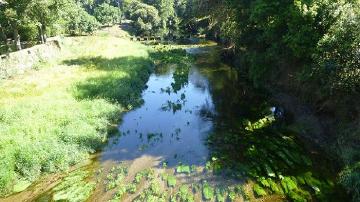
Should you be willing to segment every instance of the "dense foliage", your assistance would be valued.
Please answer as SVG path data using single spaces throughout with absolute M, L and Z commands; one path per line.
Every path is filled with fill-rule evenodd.
M 0 5 L 0 36 L 1 40 L 0 44 L 11 47 L 14 44 L 9 44 L 5 41 L 8 38 L 15 40 L 16 49 L 22 49 L 21 42 L 24 41 L 35 41 L 46 42 L 47 36 L 53 36 L 59 34 L 82 35 L 92 33 L 101 25 L 99 24 L 110 25 L 120 21 L 120 9 L 114 6 L 114 2 L 108 1 L 98 1 L 58 0 L 5 0 Z
M 95 16 L 97 20 L 101 23 L 105 25 L 111 25 L 115 23 L 115 22 L 119 22 L 120 16 L 121 18 L 119 9 L 106 3 L 104 3 L 95 8 L 94 13 Z
M 101 25 L 109 26 L 120 22 L 123 17 L 131 21 L 137 35 L 177 36 L 182 33 L 194 30 L 194 15 L 197 11 L 198 6 L 195 6 L 201 1 L 175 0 L 127 0 L 123 1 L 113 0 L 28 0 L 8 0 L 0 2 L 0 46 L 8 46 L 2 49 L 1 53 L 10 50 L 18 50 L 22 48 L 22 41 L 35 41 L 46 42 L 46 37 L 61 34 L 80 35 L 93 33 Z M 7 39 L 13 39 L 15 43 L 7 43 Z M 123 12 L 126 16 L 121 16 Z
M 128 5 L 129 19 L 133 20 L 133 25 L 136 31 L 136 34 L 143 35 L 151 35 L 155 34 L 159 31 L 160 27 L 160 18 L 158 12 L 158 10 L 154 7 L 150 5 L 142 3 L 137 1 L 133 1 Z
M 340 0 L 336 1 L 324 0 L 296 0 L 292 1 L 280 0 L 276 1 L 262 0 L 253 1 L 243 0 L 226 0 L 212 1 L 200 0 L 199 10 L 195 16 L 189 16 L 197 20 L 197 29 L 204 28 L 208 35 L 224 43 L 236 59 L 231 61 L 240 64 L 240 68 L 257 87 L 270 88 L 276 86 L 283 90 L 287 90 L 313 105 L 319 115 L 327 117 L 331 120 L 335 120 L 331 126 L 334 130 L 332 137 L 327 137 L 330 144 L 325 145 L 326 149 L 340 156 L 340 163 L 347 167 L 341 174 L 341 182 L 353 195 L 355 200 L 359 200 L 359 171 L 358 167 L 359 157 L 358 146 L 354 143 L 359 141 L 358 121 L 360 120 L 358 102 L 360 95 L 360 2 L 355 0 Z M 217 15 L 221 12 L 225 15 Z
M 71 35 L 81 35 L 87 33 L 92 33 L 98 28 L 100 24 L 96 19 L 94 16 L 90 15 L 82 8 L 78 5 L 70 5 L 75 7 L 69 8 L 68 13 L 64 13 L 65 27 L 65 32 Z

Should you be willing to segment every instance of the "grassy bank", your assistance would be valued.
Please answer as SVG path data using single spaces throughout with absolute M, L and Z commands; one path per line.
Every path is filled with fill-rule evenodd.
M 93 37 L 64 38 L 62 44 L 62 52 L 57 61 L 39 65 L 39 70 L 35 70 L 8 80 L 0 81 L 0 166 L 0 196 L 23 189 L 42 174 L 65 170 L 70 166 L 81 161 L 101 147 L 106 140 L 110 125 L 118 119 L 122 111 L 133 108 L 141 103 L 141 92 L 148 78 L 152 65 L 148 55 L 148 50 L 145 46 L 125 40 L 108 36 L 91 36 Z

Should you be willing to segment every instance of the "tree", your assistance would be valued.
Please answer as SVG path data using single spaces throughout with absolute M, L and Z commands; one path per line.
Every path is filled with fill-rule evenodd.
M 85 33 L 92 33 L 99 27 L 99 23 L 94 16 L 91 15 L 86 12 L 85 9 L 78 4 L 74 3 L 70 3 L 72 4 L 67 4 L 66 8 L 67 12 L 63 13 L 63 17 L 65 20 L 66 32 L 70 34 L 71 35 L 81 35 Z
M 172 35 L 178 31 L 178 28 L 179 20 L 176 13 L 175 8 L 175 1 L 173 0 L 146 0 L 144 2 L 155 7 L 158 10 L 159 16 L 161 20 L 160 24 L 162 35 Z
M 27 9 L 27 15 L 34 21 L 38 28 L 39 32 L 40 39 L 42 43 L 45 43 L 47 38 L 46 34 L 48 26 L 52 24 L 58 19 L 60 10 L 63 6 L 64 3 L 63 0 L 32 0 L 30 4 L 29 5 L 29 9 Z
M 4 45 L 7 46 L 7 39 L 5 29 L 5 25 L 6 19 L 4 15 L 4 10 L 5 6 L 7 3 L 0 1 L 0 40 L 3 41 Z M 5 48 L 8 49 L 8 47 Z
M 7 0 L 7 5 L 6 3 L 5 8 L 3 11 L 3 16 L 7 22 L 8 22 L 11 27 L 17 50 L 21 50 L 21 41 L 19 33 L 19 26 L 25 21 L 27 16 L 25 14 L 30 2 L 27 0 Z
M 128 12 L 130 13 L 130 18 L 133 22 L 133 27 L 137 30 L 137 34 L 151 35 L 159 33 L 161 20 L 159 16 L 158 11 L 155 7 L 136 1 L 134 1 L 130 3 Z
M 119 22 L 121 13 L 120 13 L 119 9 L 115 7 L 108 4 L 109 3 L 104 3 L 99 6 L 95 8 L 94 14 L 97 20 L 101 23 L 105 25 L 110 25 L 116 22 Z

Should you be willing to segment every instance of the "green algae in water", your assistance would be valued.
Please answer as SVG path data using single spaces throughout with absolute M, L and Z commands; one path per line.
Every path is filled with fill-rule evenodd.
M 85 179 L 88 178 L 90 173 L 86 171 L 77 171 L 67 176 L 69 177 L 65 177 L 63 181 L 53 189 L 53 195 L 52 199 L 55 201 L 59 201 L 78 202 L 84 201 L 88 199 L 95 187 L 95 183 L 93 182 L 89 182 Z

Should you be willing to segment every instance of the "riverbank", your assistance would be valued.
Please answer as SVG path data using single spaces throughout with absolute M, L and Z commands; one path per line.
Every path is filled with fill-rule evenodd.
M 103 146 L 112 130 L 112 124 L 118 121 L 121 113 L 141 104 L 141 93 L 149 76 L 152 66 L 147 47 L 127 40 L 109 36 L 89 36 L 85 37 L 65 38 L 61 41 L 62 50 L 57 60 L 39 63 L 37 70 L 30 70 L 23 75 L 16 76 L 0 82 L 0 132 L 1 136 L 0 147 L 0 190 L 1 196 L 14 192 L 18 192 L 24 189 L 40 176 L 46 173 L 52 173 L 67 170 L 69 166 L 79 163 Z
M 256 87 L 269 93 L 273 103 L 283 108 L 288 123 L 291 123 L 290 127 L 305 144 L 310 151 L 317 152 L 323 152 L 332 163 L 337 172 L 336 182 L 342 185 L 353 198 L 356 202 L 360 195 L 357 183 L 359 180 L 359 153 L 360 149 L 359 144 L 359 125 L 360 121 L 359 114 L 360 109 L 358 103 L 358 98 L 355 90 L 351 93 L 338 92 L 335 89 L 331 95 L 326 95 L 322 90 L 323 87 L 309 78 L 305 79 L 301 77 L 302 73 L 299 68 L 290 68 L 284 64 L 278 68 L 277 72 L 270 72 L 265 79 L 268 82 Z M 248 68 L 243 66 L 239 60 L 241 57 L 234 52 L 224 48 L 223 55 L 223 60 L 234 66 L 239 70 L 246 80 L 253 82 L 249 77 L 248 72 Z

